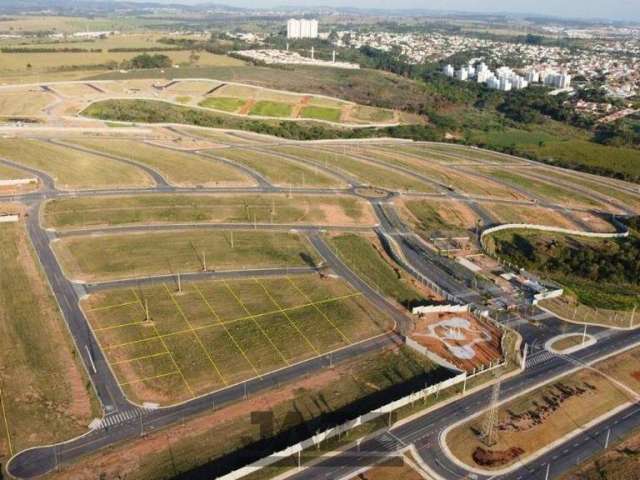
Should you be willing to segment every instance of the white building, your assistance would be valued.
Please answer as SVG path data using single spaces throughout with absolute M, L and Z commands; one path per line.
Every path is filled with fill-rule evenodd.
M 455 73 L 456 78 L 459 80 L 464 81 L 468 79 L 468 71 L 466 67 L 462 67 L 457 71 Z
M 289 19 L 287 23 L 287 38 L 291 39 L 314 38 L 318 38 L 318 21 L 314 19 L 310 20 L 304 19 Z
M 443 74 L 448 77 L 453 78 L 454 76 L 454 69 L 452 65 L 448 64 L 443 69 Z

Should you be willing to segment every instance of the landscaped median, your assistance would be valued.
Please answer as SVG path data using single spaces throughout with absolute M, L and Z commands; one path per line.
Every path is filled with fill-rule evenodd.
M 603 419 L 626 407 L 632 402 L 637 401 L 640 393 L 640 370 L 637 363 L 640 358 L 640 347 L 636 347 L 561 377 L 504 401 L 499 406 L 495 430 L 498 440 L 494 443 L 486 442 L 485 421 L 487 411 L 481 411 L 460 423 L 450 426 L 445 432 L 442 443 L 452 459 L 475 472 L 488 475 L 505 473 L 525 462 L 532 460 L 547 450 Z

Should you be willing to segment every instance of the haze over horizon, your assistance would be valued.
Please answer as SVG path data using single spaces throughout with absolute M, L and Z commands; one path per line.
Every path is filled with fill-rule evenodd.
M 502 0 L 431 0 L 427 2 L 423 0 L 398 0 L 392 4 L 385 0 L 320 0 L 212 0 L 208 1 L 196 0 L 159 0 L 165 3 L 183 3 L 187 4 L 210 3 L 215 3 L 248 8 L 266 8 L 284 6 L 317 7 L 321 6 L 334 7 L 352 7 L 366 9 L 417 9 L 482 13 L 539 14 L 539 15 L 581 19 L 598 19 L 632 21 L 640 22 L 640 0 L 611 0 L 607 2 L 596 0 L 568 0 L 562 3 L 555 0 L 538 0 L 534 3 Z

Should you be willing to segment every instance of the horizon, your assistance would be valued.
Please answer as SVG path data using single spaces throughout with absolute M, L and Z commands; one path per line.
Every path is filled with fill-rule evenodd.
M 595 0 L 573 1 L 561 3 L 552 0 L 538 0 L 535 5 L 536 11 L 531 11 L 533 7 L 526 4 L 515 5 L 508 0 L 486 0 L 482 2 L 474 0 L 431 0 L 427 6 L 422 0 L 401 0 L 395 3 L 392 9 L 385 0 L 372 0 L 361 6 L 357 0 L 323 0 L 321 4 L 312 0 L 221 0 L 155 0 L 156 3 L 194 5 L 218 4 L 233 7 L 264 9 L 283 8 L 351 8 L 363 10 L 410 11 L 420 10 L 444 14 L 448 13 L 482 15 L 503 15 L 549 17 L 567 20 L 593 20 L 640 23 L 640 2 L 632 0 L 615 0 L 605 3 Z M 140 3 L 148 2 L 153 0 L 129 0 Z

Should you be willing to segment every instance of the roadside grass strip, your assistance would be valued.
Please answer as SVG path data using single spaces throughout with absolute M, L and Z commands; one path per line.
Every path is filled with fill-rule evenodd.
M 169 284 L 114 290 L 93 294 L 83 301 L 83 307 L 120 384 L 131 399 L 138 402 L 151 401 L 165 405 L 206 393 L 270 372 L 382 333 L 390 328 L 392 322 L 368 302 L 362 295 L 340 280 L 322 280 L 312 275 L 294 280 L 288 277 L 269 279 L 218 280 L 188 283 L 178 292 Z
M 8 446 L 10 455 L 11 457 L 14 454 L 10 431 L 6 413 L 5 405 L 2 388 L 0 385 L 0 404 L 2 407 L 2 413 L 5 432 Z

